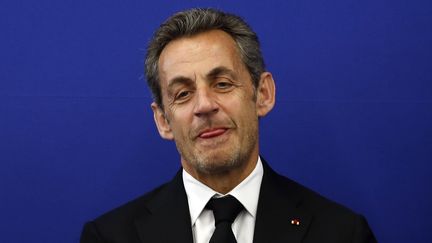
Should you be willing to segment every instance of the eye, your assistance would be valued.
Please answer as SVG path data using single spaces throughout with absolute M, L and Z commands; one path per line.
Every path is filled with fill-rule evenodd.
M 183 91 L 178 92 L 176 96 L 175 97 L 176 100 L 182 100 L 186 99 L 190 96 L 191 92 L 192 91 L 185 90 L 181 90 Z
M 219 81 L 221 82 L 217 82 L 215 85 L 216 88 L 218 89 L 225 90 L 230 88 L 234 86 L 233 85 L 231 82 L 223 81 Z

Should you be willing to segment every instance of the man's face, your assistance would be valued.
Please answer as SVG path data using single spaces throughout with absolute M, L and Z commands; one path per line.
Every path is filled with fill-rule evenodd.
M 166 139 L 174 139 L 181 156 L 183 166 L 187 171 L 207 174 L 212 173 L 220 173 L 242 166 L 258 155 L 258 122 L 257 101 L 253 84 L 250 76 L 238 53 L 234 40 L 225 32 L 218 30 L 213 30 L 189 37 L 184 37 L 170 42 L 161 53 L 159 61 L 159 74 L 164 108 L 163 112 L 154 102 L 152 106 L 155 116 L 155 120 L 162 137 Z

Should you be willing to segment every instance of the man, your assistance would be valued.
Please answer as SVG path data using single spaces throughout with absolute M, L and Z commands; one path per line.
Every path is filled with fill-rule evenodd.
M 181 157 L 182 169 L 173 180 L 149 193 L 86 224 L 81 237 L 81 243 L 105 242 L 128 243 L 173 242 L 180 243 L 237 242 L 241 243 L 314 242 L 376 242 L 364 218 L 275 173 L 259 154 L 258 125 L 259 119 L 271 111 L 275 103 L 275 84 L 271 74 L 265 70 L 257 36 L 241 18 L 212 9 L 192 9 L 174 15 L 160 26 L 149 46 L 145 64 L 148 82 L 154 96 L 152 107 L 157 128 L 162 138 L 174 140 Z

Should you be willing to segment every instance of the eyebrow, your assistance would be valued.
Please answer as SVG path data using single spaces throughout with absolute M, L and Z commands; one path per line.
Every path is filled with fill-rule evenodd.
M 184 76 L 177 76 L 170 80 L 168 85 L 168 89 L 173 87 L 174 86 L 178 84 L 190 83 L 193 81 L 189 78 Z
M 236 79 L 237 76 L 235 72 L 232 70 L 226 67 L 222 66 L 218 66 L 210 71 L 206 76 L 209 80 L 213 79 L 218 76 L 223 75 L 227 75 L 234 79 Z
M 218 66 L 209 71 L 206 75 L 206 79 L 207 81 L 212 80 L 217 77 L 221 75 L 227 75 L 234 79 L 237 77 L 236 73 L 232 70 L 224 66 Z M 170 80 L 168 85 L 168 89 L 169 89 L 176 85 L 189 83 L 194 82 L 191 78 L 183 76 L 177 76 Z

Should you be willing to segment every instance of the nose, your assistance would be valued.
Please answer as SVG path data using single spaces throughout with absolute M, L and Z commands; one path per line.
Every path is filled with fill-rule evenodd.
M 218 112 L 219 108 L 218 104 L 213 96 L 209 90 L 205 88 L 196 91 L 196 99 L 194 109 L 194 114 L 199 117 L 212 115 Z

